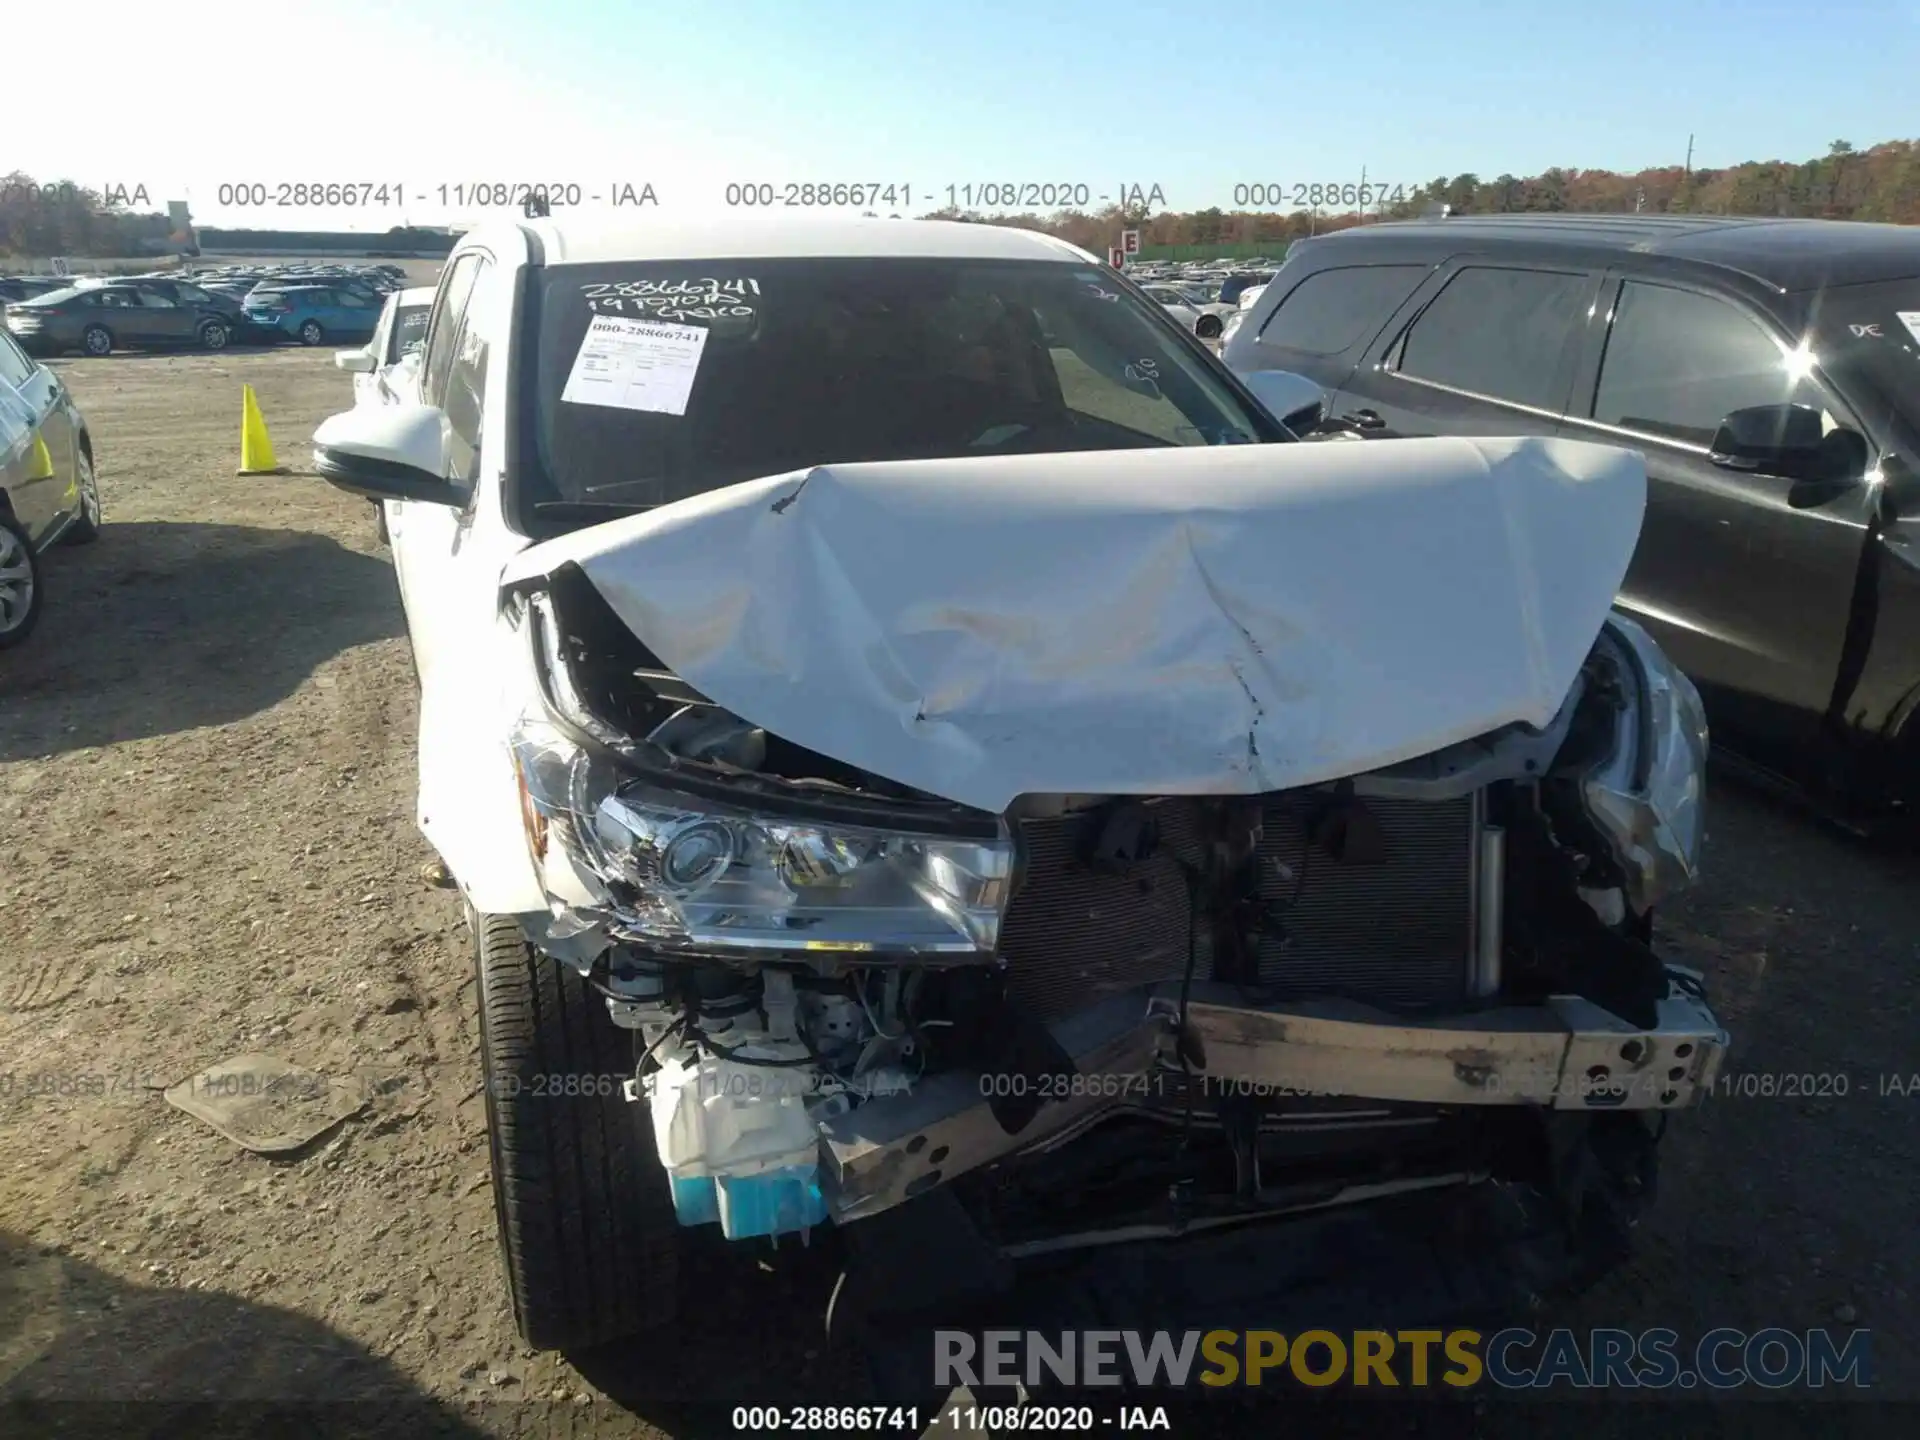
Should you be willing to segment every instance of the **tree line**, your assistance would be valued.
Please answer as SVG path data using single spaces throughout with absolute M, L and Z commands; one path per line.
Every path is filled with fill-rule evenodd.
M 1891 140 L 1862 150 L 1836 139 L 1824 155 L 1804 161 L 1752 161 L 1721 169 L 1664 166 L 1629 172 L 1555 167 L 1533 176 L 1461 174 L 1437 177 L 1397 202 L 1358 210 L 1257 211 L 1210 208 L 1180 213 L 1114 206 L 1095 212 L 1068 210 L 1047 215 L 937 211 L 928 216 L 1040 229 L 1102 254 L 1124 228 L 1139 228 L 1145 245 L 1285 244 L 1306 236 L 1381 219 L 1408 218 L 1445 204 L 1455 213 L 1550 212 L 1620 213 L 1629 212 L 1788 216 L 1920 224 L 1920 140 Z M 105 200 L 98 191 L 63 181 L 42 183 L 18 171 L 0 178 L 0 254 L 94 256 L 135 255 L 164 246 L 170 228 L 164 213 L 140 213 Z
M 1526 178 L 1505 174 L 1487 179 L 1473 172 L 1437 177 L 1396 203 L 1353 209 L 1288 212 L 1209 209 L 1151 214 L 1116 206 L 1094 213 L 1068 211 L 1046 216 L 937 212 L 937 216 L 1044 230 L 1101 254 L 1123 228 L 1139 228 L 1143 246 L 1284 244 L 1312 235 L 1377 220 L 1411 218 L 1447 205 L 1453 213 L 1545 212 L 1710 214 L 1823 218 L 1920 224 L 1920 140 L 1893 140 L 1862 150 L 1837 139 L 1823 156 L 1805 161 L 1753 161 L 1726 168 L 1653 167 L 1635 172 L 1556 168 Z

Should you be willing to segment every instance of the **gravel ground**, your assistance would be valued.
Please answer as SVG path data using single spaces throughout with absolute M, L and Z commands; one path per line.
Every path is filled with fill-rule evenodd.
M 50 557 L 47 614 L 31 645 L 0 660 L 0 1383 L 19 1416 L 83 1415 L 77 1402 L 137 1399 L 361 1400 L 369 1434 L 405 1399 L 458 1434 L 720 1434 L 701 1403 L 858 1399 L 857 1370 L 817 1338 L 834 1267 L 825 1245 L 712 1266 L 712 1299 L 643 1366 L 629 1352 L 567 1361 L 518 1348 L 497 1269 L 465 927 L 453 894 L 428 882 L 429 851 L 411 823 L 416 709 L 397 595 L 367 507 L 308 478 L 236 478 L 240 384 L 253 383 L 283 460 L 300 467 L 313 425 L 349 400 L 348 381 L 320 351 L 56 361 L 94 426 L 107 523 L 101 543 Z M 1919 1094 L 1920 898 L 1914 859 L 1869 851 L 1744 788 L 1716 782 L 1706 885 L 1664 919 L 1667 948 L 1708 972 L 1737 1047 L 1725 1094 L 1678 1120 L 1636 1260 L 1557 1323 L 1673 1328 L 1690 1337 L 1718 1325 L 1871 1328 L 1880 1394 L 1917 1399 L 1916 1098 L 1884 1091 L 1895 1076 Z M 281 1160 L 248 1154 L 163 1102 L 158 1091 L 220 1058 L 265 1049 L 362 1087 L 366 1108 L 310 1149 Z M 1782 1408 L 1727 1407 L 1692 1415 L 1573 1403 L 1452 1408 L 1409 1433 L 1755 1434 L 1885 1433 L 1864 1408 L 1808 1418 Z M 141 1433 L 143 1409 L 114 1411 L 114 1430 Z

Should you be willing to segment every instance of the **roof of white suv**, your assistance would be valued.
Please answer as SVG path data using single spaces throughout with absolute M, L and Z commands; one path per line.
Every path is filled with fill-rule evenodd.
M 551 218 L 521 222 L 541 240 L 547 264 L 672 260 L 831 257 L 900 257 L 1100 262 L 1083 250 L 1044 234 L 1007 227 L 963 222 L 855 217 L 726 217 L 665 221 L 650 217 L 644 220 L 601 221 Z

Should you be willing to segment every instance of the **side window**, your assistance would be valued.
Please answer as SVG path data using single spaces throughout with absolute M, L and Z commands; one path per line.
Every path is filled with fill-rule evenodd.
M 469 299 L 484 256 L 476 252 L 470 252 L 459 257 L 446 277 L 430 317 L 422 378 L 422 396 L 425 404 L 443 405 L 447 378 L 450 371 Z
M 1288 291 L 1259 334 L 1260 343 L 1317 355 L 1337 355 L 1371 338 L 1427 274 L 1428 267 L 1420 265 L 1383 265 L 1325 269 L 1308 275 Z
M 22 352 L 10 336 L 0 333 L 0 380 L 17 387 L 25 385 L 32 378 L 37 364 Z
M 140 305 L 146 308 L 178 308 L 172 299 L 153 291 L 141 290 L 138 295 Z
M 1760 325 L 1725 300 L 1665 286 L 1629 281 L 1624 284 L 1602 360 L 1591 416 L 1602 423 L 1704 447 L 1710 445 L 1722 419 L 1735 409 L 1794 401 L 1825 409 L 1815 387 L 1794 371 L 1781 347 Z
M 1585 274 L 1469 266 L 1458 272 L 1413 324 L 1402 344 L 1398 369 L 1404 374 L 1487 396 L 1543 409 L 1558 409 L 1561 363 L 1569 340 L 1586 318 L 1594 282 Z
M 478 478 L 483 432 L 485 384 L 490 348 L 481 313 L 472 307 L 471 298 L 482 293 L 486 282 L 487 261 L 477 264 L 447 378 L 442 405 L 447 415 L 451 434 L 451 474 L 471 484 Z
M 419 350 L 423 345 L 429 312 L 426 306 L 408 306 L 397 310 L 391 329 L 389 351 L 387 357 L 389 362 L 396 362 L 409 352 Z

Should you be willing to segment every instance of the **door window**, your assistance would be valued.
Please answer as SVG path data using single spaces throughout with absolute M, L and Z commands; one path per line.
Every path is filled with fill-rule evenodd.
M 33 376 L 36 369 L 36 363 L 25 354 L 9 336 L 0 333 L 0 380 L 16 388 L 26 385 Z
M 1417 318 L 1401 344 L 1398 370 L 1405 375 L 1538 409 L 1557 410 L 1560 402 L 1562 362 L 1570 339 L 1587 318 L 1593 281 L 1580 273 L 1472 266 L 1461 269 Z
M 461 336 L 467 305 L 484 258 L 479 252 L 470 252 L 459 257 L 446 277 L 430 319 L 422 381 L 422 398 L 428 405 L 442 405 L 447 380 Z
M 138 292 L 140 305 L 144 308 L 160 308 L 173 309 L 178 308 L 173 300 L 154 292 L 144 291 Z
M 1428 269 L 1419 265 L 1384 265 L 1333 268 L 1310 274 L 1287 293 L 1260 333 L 1260 343 L 1317 355 L 1336 355 L 1375 335 L 1395 308 L 1414 290 Z
M 478 478 L 483 429 L 484 393 L 490 346 L 478 316 L 468 312 L 447 379 L 443 407 L 449 420 L 451 475 L 470 484 Z
M 1709 447 L 1724 417 L 1735 409 L 1787 403 L 1811 404 L 1826 411 L 1816 387 L 1808 380 L 1808 364 L 1786 350 L 1754 320 L 1723 299 L 1666 286 L 1630 281 L 1624 283 L 1602 360 L 1591 417 L 1604 424 L 1701 447 Z M 1837 422 L 1825 415 L 1828 430 Z

